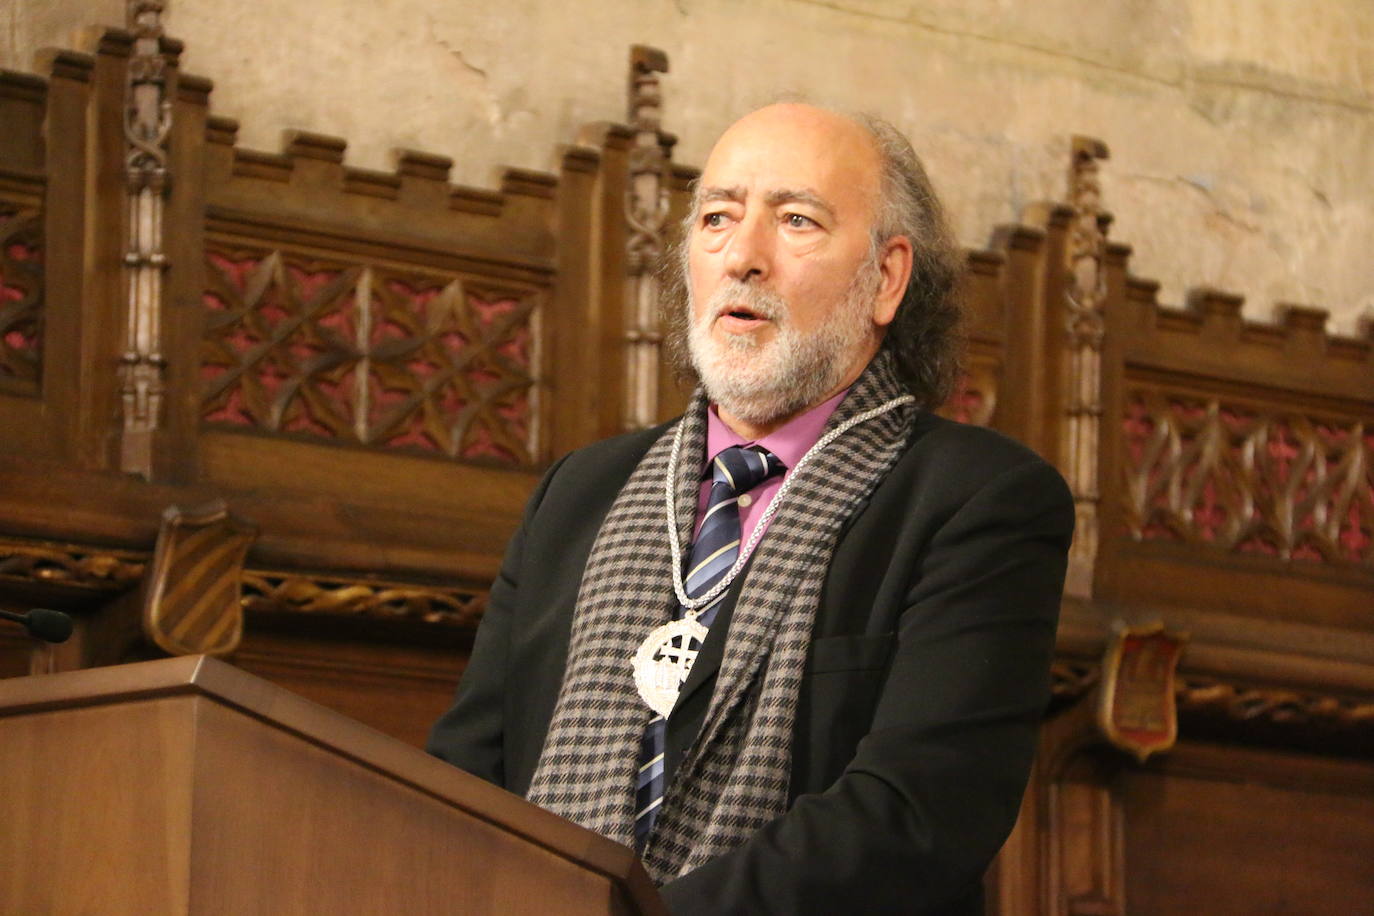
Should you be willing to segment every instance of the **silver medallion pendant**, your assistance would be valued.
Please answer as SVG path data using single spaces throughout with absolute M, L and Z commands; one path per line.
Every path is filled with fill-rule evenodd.
M 683 618 L 663 624 L 653 630 L 645 639 L 634 656 L 633 663 L 635 683 L 640 696 L 653 711 L 665 717 L 669 714 L 690 671 L 708 631 L 706 627 L 691 618 Z

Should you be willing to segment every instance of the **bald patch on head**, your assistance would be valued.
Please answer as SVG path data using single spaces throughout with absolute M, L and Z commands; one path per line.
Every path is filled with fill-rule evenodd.
M 802 132 L 837 142 L 856 145 L 868 150 L 873 164 L 878 162 L 878 150 L 870 131 L 858 121 L 848 115 L 806 103 L 783 102 L 766 106 L 744 115 L 723 133 L 718 144 L 737 131 L 761 130 L 765 132 L 777 130 Z
M 769 156 L 805 160 L 810 168 L 824 162 L 830 171 L 843 173 L 842 182 L 860 184 L 860 198 L 871 224 L 876 209 L 881 176 L 881 156 L 874 137 L 866 127 L 846 115 L 808 104 L 787 102 L 770 105 L 745 115 L 726 129 L 713 148 L 694 193 L 693 212 L 704 202 L 715 200 L 742 200 L 746 192 L 740 183 L 718 183 L 722 171 L 736 174 L 729 166 L 737 165 L 742 151 L 766 151 Z M 813 186 L 771 187 L 768 195 L 776 201 L 819 204 L 832 216 L 837 216 L 835 204 Z

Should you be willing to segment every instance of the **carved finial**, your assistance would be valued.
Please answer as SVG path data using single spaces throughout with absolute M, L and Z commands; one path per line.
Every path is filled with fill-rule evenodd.
M 662 50 L 643 45 L 633 45 L 630 52 L 629 93 L 629 122 L 636 131 L 643 130 L 658 131 L 660 127 L 661 107 L 660 82 L 656 74 L 669 72 L 668 57 Z
M 1091 597 L 1098 537 L 1097 511 L 1100 495 L 1097 469 L 1101 430 L 1101 353 L 1106 325 L 1103 311 L 1107 293 L 1105 269 L 1106 233 L 1111 219 L 1102 206 L 1098 161 L 1108 157 L 1107 145 L 1090 137 L 1072 137 L 1069 175 L 1069 202 L 1074 212 L 1066 248 L 1067 270 L 1064 317 L 1069 351 L 1069 372 L 1063 446 L 1064 472 L 1075 498 L 1076 530 L 1070 553 L 1066 592 L 1079 597 Z
M 128 26 L 136 38 L 151 37 L 161 38 L 163 30 L 160 18 L 165 9 L 165 4 L 159 0 L 128 0 L 126 12 Z
M 627 271 L 626 304 L 627 380 L 626 427 L 643 428 L 657 420 L 659 367 L 661 336 L 658 325 L 658 287 L 653 270 L 666 245 L 666 228 L 669 209 L 666 177 L 668 160 L 664 135 L 661 129 L 662 99 L 658 74 L 668 72 L 668 58 L 662 50 L 636 44 L 630 51 L 628 112 L 635 140 L 629 156 L 629 188 L 626 201 L 626 219 L 630 230 L 626 249 Z
M 626 211 L 631 230 L 627 253 L 630 275 L 641 275 L 651 270 L 663 247 L 663 229 L 668 211 L 667 194 L 664 178 L 668 159 L 663 149 L 661 125 L 662 99 L 658 74 L 668 72 L 668 61 L 664 51 L 636 44 L 630 51 L 629 94 L 629 110 L 631 126 L 635 136 L 629 163 L 630 193 Z
M 1108 149 L 1102 141 L 1082 136 L 1073 136 L 1069 180 L 1069 202 L 1075 212 L 1067 251 L 1070 270 L 1070 296 L 1074 304 L 1083 309 L 1098 311 L 1106 291 L 1102 269 L 1106 245 L 1106 234 L 1111 218 L 1102 205 L 1099 160 L 1108 158 Z M 1096 329 L 1084 329 L 1080 333 L 1101 333 Z
M 1075 162 L 1081 158 L 1094 159 L 1106 159 L 1110 157 L 1109 150 L 1104 142 L 1095 138 L 1074 134 L 1071 138 L 1071 145 Z
M 128 24 L 134 35 L 134 50 L 129 64 L 128 97 L 125 126 L 130 149 L 127 162 L 131 185 L 136 181 L 156 185 L 165 180 L 166 152 L 163 147 L 170 128 L 171 108 L 166 92 L 165 73 L 166 62 L 161 52 L 163 29 L 160 18 L 164 7 L 160 0 L 130 0 L 128 7 Z

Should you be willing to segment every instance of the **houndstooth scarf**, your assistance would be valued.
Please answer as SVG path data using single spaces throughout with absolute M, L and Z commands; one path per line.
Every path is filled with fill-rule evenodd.
M 677 769 L 643 856 L 651 876 L 661 884 L 733 848 L 786 809 L 795 705 L 826 573 L 841 525 L 889 471 L 905 443 L 917 409 L 907 402 L 855 425 L 814 455 L 794 478 L 752 560 L 729 623 L 728 640 L 701 732 Z M 613 503 L 590 553 L 577 600 L 564 679 L 528 799 L 627 846 L 633 843 L 634 781 L 640 737 L 651 713 L 636 692 L 630 660 L 646 634 L 673 617 L 672 563 L 666 530 L 665 481 L 674 432 L 671 427 L 648 451 Z M 675 486 L 675 512 L 681 543 L 691 541 L 704 457 L 707 402 L 699 390 L 682 419 L 683 442 Z M 906 394 L 893 373 L 889 355 L 880 352 L 830 418 L 827 431 Z

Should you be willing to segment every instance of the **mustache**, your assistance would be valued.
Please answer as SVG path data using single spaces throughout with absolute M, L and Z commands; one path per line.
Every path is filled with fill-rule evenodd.
M 736 309 L 746 309 L 756 316 L 776 323 L 786 319 L 790 310 L 786 299 L 776 292 L 739 280 L 729 280 L 716 289 L 708 300 L 703 315 L 703 320 L 712 321 L 724 312 Z

